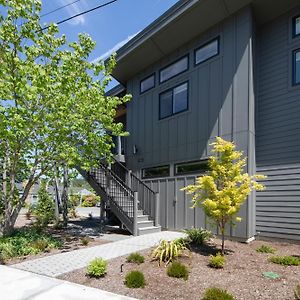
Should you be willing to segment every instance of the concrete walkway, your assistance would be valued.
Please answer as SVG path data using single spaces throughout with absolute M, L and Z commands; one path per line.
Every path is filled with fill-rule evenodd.
M 108 260 L 114 258 L 150 248 L 158 244 L 160 240 L 164 239 L 171 240 L 185 236 L 183 233 L 168 231 L 162 231 L 162 232 L 144 235 L 136 237 L 132 237 L 122 240 L 97 246 L 49 256 L 32 260 L 30 260 L 11 266 L 15 268 L 35 273 L 52 277 L 56 277 L 65 273 L 67 273 L 80 268 L 86 267 L 91 260 L 97 257 L 101 257 Z
M 88 287 L 60 280 L 39 275 L 5 266 L 0 266 L 0 299 L 7 300 L 46 300 L 50 299 L 57 300 L 133 300 L 135 299 L 119 295 L 93 288 Z

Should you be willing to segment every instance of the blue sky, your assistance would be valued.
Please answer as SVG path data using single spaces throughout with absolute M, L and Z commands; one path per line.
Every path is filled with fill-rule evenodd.
M 97 43 L 96 49 L 91 57 L 91 61 L 95 59 L 109 53 L 124 43 L 148 25 L 169 8 L 179 0 L 119 0 L 110 5 L 82 16 L 78 17 L 60 25 L 59 24 L 60 32 L 66 34 L 68 41 L 72 41 L 77 40 L 78 33 L 84 32 L 89 34 Z M 56 22 L 109 1 L 107 0 L 82 0 L 63 9 L 42 18 L 40 22 Z M 74 2 L 74 0 L 43 0 L 42 9 L 42 14 L 47 13 L 57 8 L 69 3 Z

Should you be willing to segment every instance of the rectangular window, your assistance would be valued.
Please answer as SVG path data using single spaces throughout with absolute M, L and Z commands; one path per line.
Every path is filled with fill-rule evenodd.
M 156 167 L 146 168 L 142 170 L 142 177 L 145 178 L 162 177 L 166 177 L 170 175 L 170 170 L 168 165 L 166 166 L 162 166 Z
M 293 85 L 299 85 L 300 83 L 300 49 L 299 49 L 295 51 L 294 50 L 293 57 Z
M 203 161 L 192 162 L 176 164 L 175 167 L 175 174 L 178 175 L 190 174 L 197 173 L 205 173 L 208 169 L 208 162 L 207 160 L 203 160 Z
M 219 54 L 219 38 L 218 38 L 202 46 L 195 51 L 195 63 L 196 65 L 202 63 L 211 58 Z
M 295 37 L 300 35 L 300 16 L 296 16 L 298 17 L 293 18 L 293 36 Z
M 162 119 L 187 110 L 188 108 L 188 82 L 186 82 L 182 84 L 171 89 L 160 94 L 159 99 L 159 118 Z
M 147 91 L 151 89 L 155 86 L 155 74 L 153 74 L 151 75 L 140 82 L 140 93 L 146 92 Z
M 162 69 L 159 74 L 160 76 L 160 83 L 161 83 L 177 75 L 182 73 L 188 69 L 188 56 L 186 56 L 168 66 Z

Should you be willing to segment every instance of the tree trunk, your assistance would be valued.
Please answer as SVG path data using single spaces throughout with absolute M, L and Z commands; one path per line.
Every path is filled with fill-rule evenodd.
M 66 165 L 64 165 L 63 170 L 63 188 L 61 200 L 62 200 L 63 219 L 63 226 L 66 227 L 67 227 L 68 219 L 68 182 L 68 170 Z
M 55 169 L 55 176 L 54 180 L 55 190 L 55 214 L 56 222 L 60 221 L 59 220 L 59 205 L 61 201 L 60 200 L 59 188 L 58 179 L 58 175 L 59 171 L 57 167 Z

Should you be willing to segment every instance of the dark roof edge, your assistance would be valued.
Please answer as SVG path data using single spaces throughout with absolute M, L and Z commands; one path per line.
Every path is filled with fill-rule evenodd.
M 109 90 L 104 94 L 107 96 L 112 96 L 110 97 L 116 96 L 125 91 L 127 89 L 121 84 L 119 84 Z

